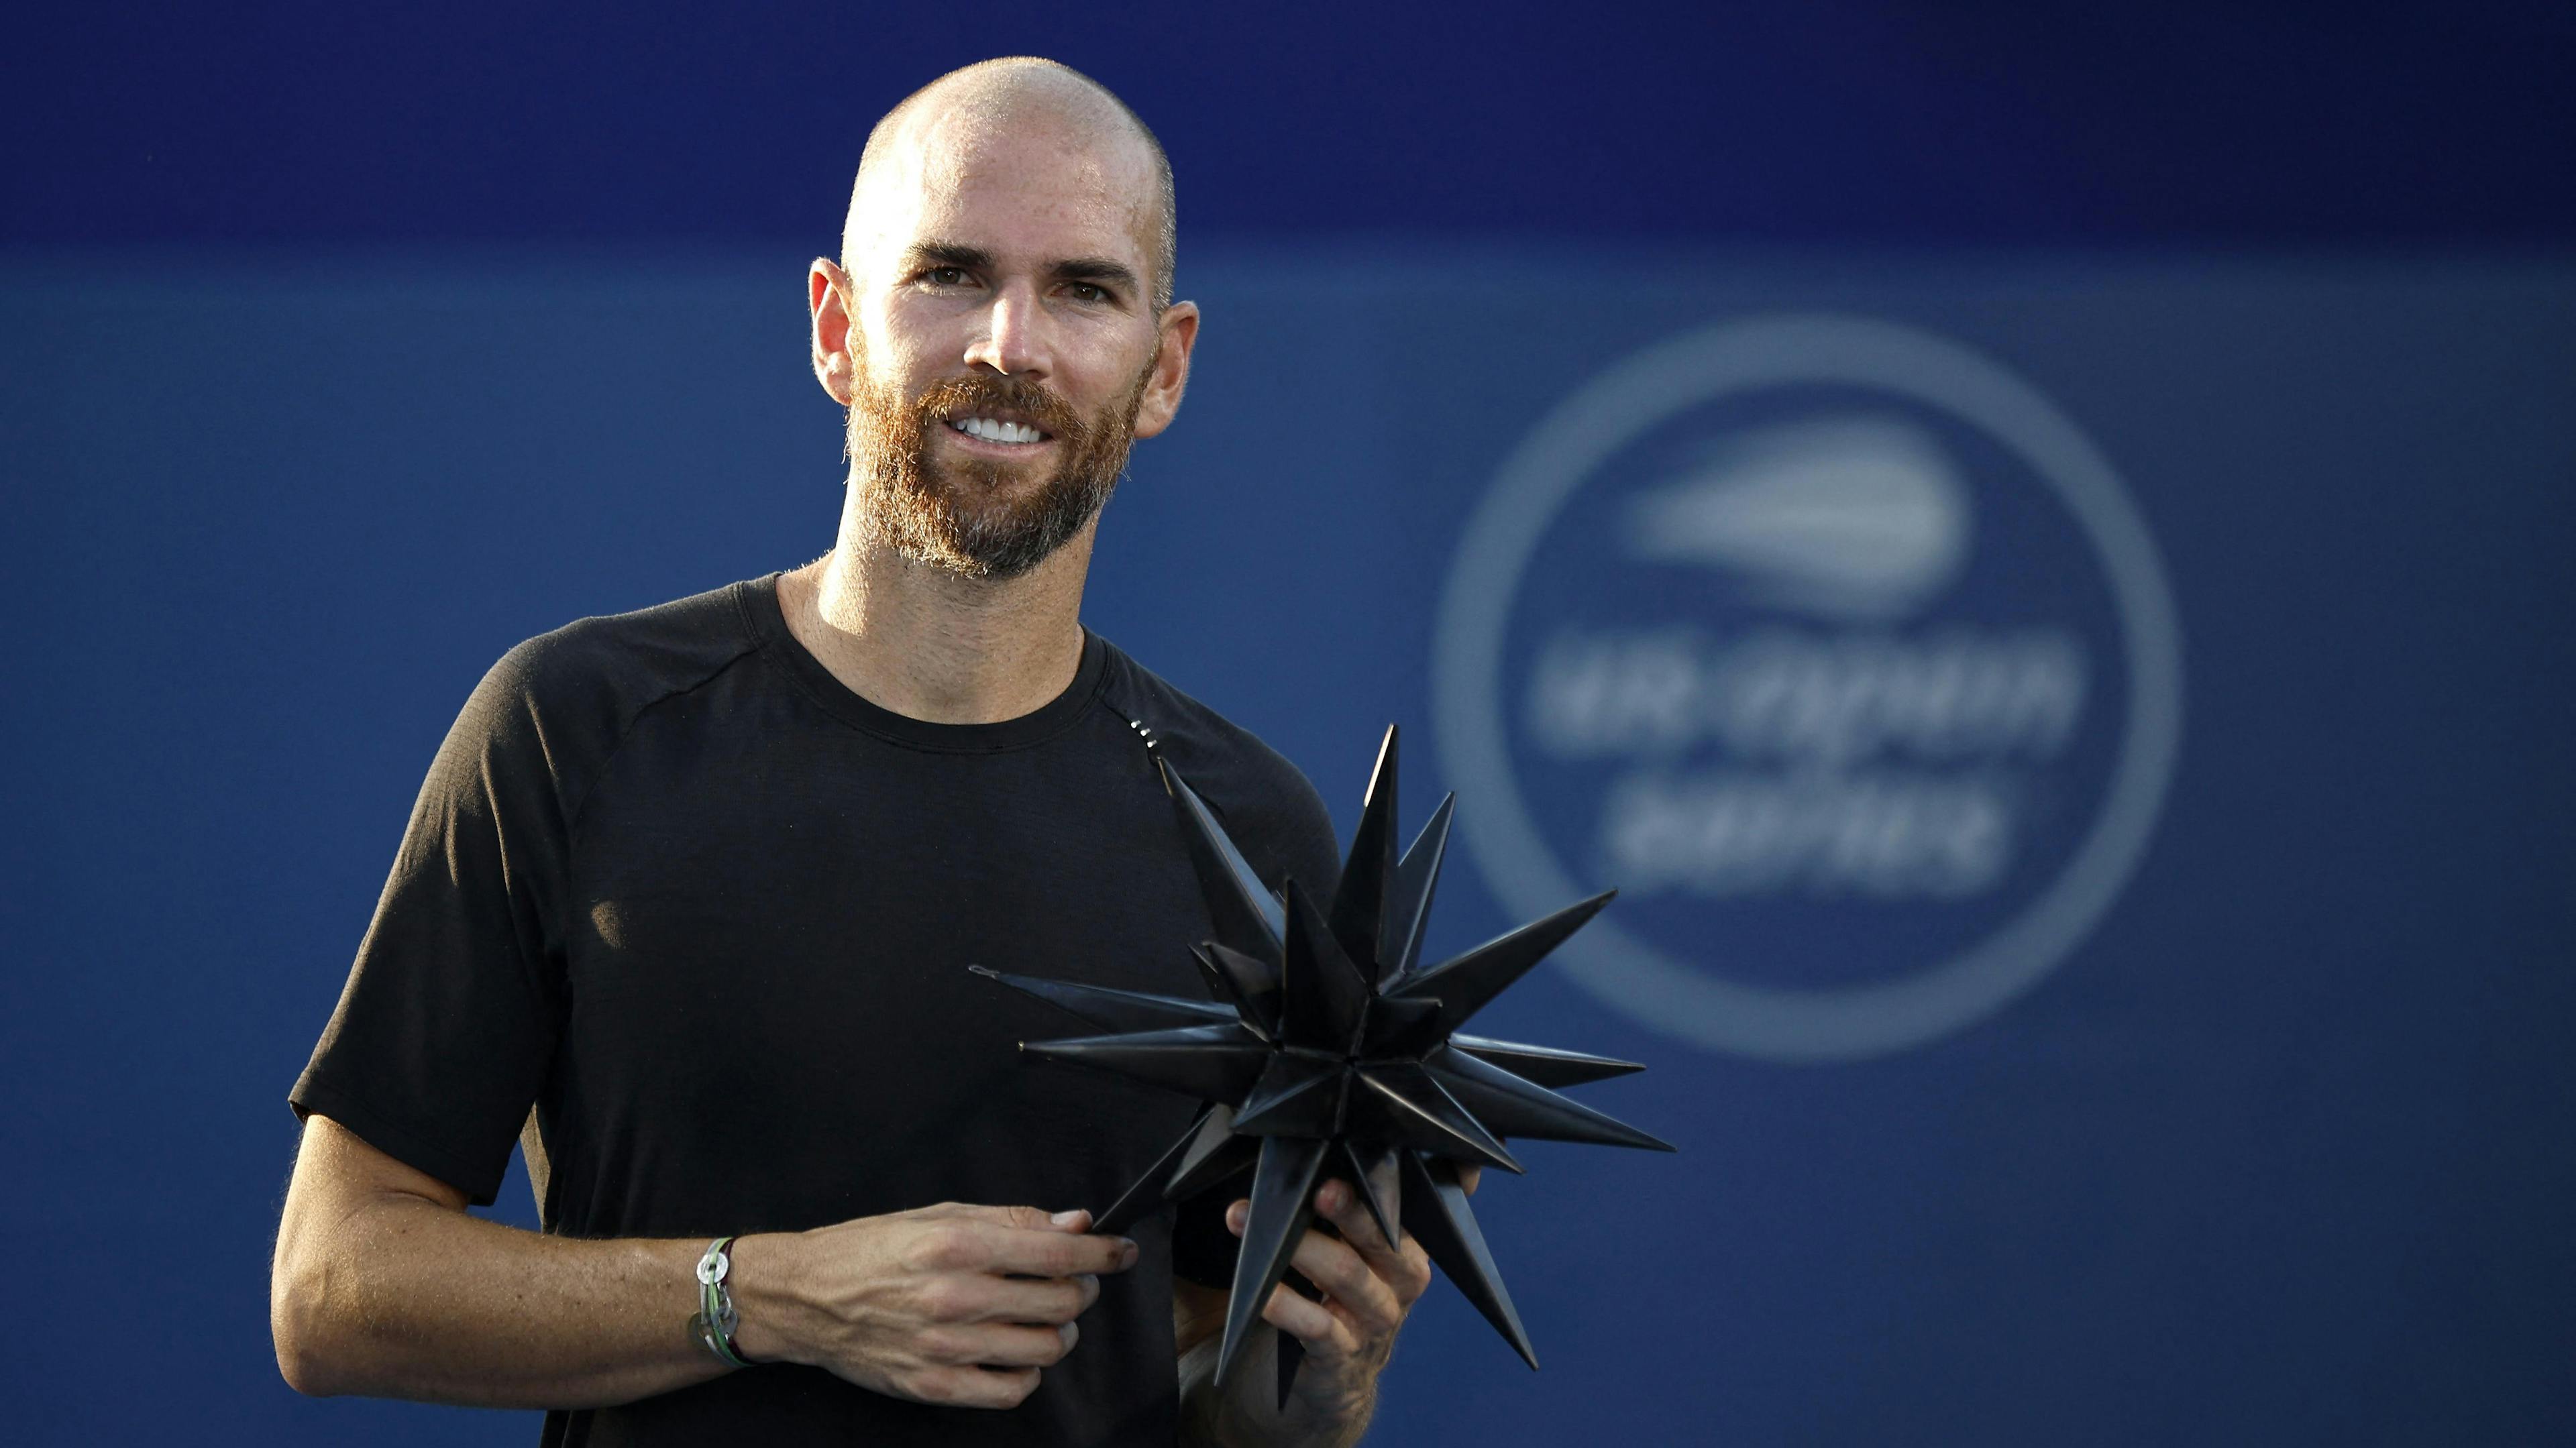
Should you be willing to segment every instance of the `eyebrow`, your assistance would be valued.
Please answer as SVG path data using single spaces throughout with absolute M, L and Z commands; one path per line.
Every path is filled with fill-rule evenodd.
M 905 257 L 912 268 L 951 267 L 988 272 L 997 268 L 995 254 L 981 248 L 960 243 L 932 240 L 908 246 Z M 1053 262 L 1044 269 L 1055 280 L 1104 284 L 1123 288 L 1132 293 L 1141 289 L 1136 273 L 1124 264 L 1106 257 L 1072 257 Z
M 1129 267 L 1110 259 L 1090 257 L 1078 257 L 1058 261 L 1049 270 L 1059 280 L 1111 284 L 1131 292 L 1138 290 L 1138 278 Z
M 974 270 L 992 270 L 995 260 L 992 254 L 982 249 L 957 243 L 930 241 L 912 244 L 905 253 L 908 265 L 915 268 L 940 267 L 955 267 Z

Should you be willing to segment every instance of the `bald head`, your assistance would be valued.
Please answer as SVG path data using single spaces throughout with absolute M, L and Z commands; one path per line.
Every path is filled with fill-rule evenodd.
M 904 99 L 877 123 L 868 136 L 845 221 L 841 264 L 851 270 L 887 217 L 902 208 L 888 198 L 920 194 L 924 188 L 954 188 L 970 180 L 980 153 L 1000 138 L 1037 136 L 1099 169 L 1102 181 L 1130 209 L 1137 236 L 1153 262 L 1151 293 L 1157 311 L 1170 304 L 1176 260 L 1176 213 L 1173 178 L 1168 159 L 1151 129 L 1108 89 L 1067 66 L 1031 56 L 984 61 L 943 75 Z

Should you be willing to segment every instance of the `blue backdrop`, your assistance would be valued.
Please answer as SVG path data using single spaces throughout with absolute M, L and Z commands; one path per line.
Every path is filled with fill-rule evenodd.
M 1797 316 L 1958 348 L 2047 400 L 2116 472 L 2167 582 L 2180 639 L 2181 747 L 2138 861 L 2082 937 L 2013 996 L 1903 1040 L 1818 1049 L 1729 1047 L 1725 1016 L 1653 1018 L 1556 969 L 1493 1008 L 1493 1030 L 1649 1060 L 1654 1070 L 1591 1094 L 1682 1144 L 1680 1158 L 1539 1147 L 1483 1209 L 1547 1366 L 1533 1378 L 1449 1295 L 1427 1307 L 1394 1371 L 1384 1441 L 1557 1441 L 1608 1428 L 1633 1441 L 2536 1441 L 2569 1428 L 2570 978 L 2570 639 L 2563 610 L 2575 448 L 2576 272 L 2529 267 L 1818 264 L 1581 250 L 1478 257 L 1206 255 L 1189 272 L 1210 322 L 1182 426 L 1143 449 L 1106 522 L 1088 620 L 1270 738 L 1315 776 L 1347 830 L 1381 723 L 1411 727 L 1414 810 L 1457 779 L 1436 615 L 1467 534 L 1551 412 L 1644 349 Z M 837 416 L 803 371 L 798 257 L 683 266 L 608 260 L 169 272 L 20 268 L 0 294 L 1 443 L 22 477 L 12 534 L 20 627 L 10 849 L 9 1216 L 52 1320 L 11 1394 L 62 1438 L 172 1430 L 216 1408 L 297 1440 L 509 1440 L 531 1428 L 493 1415 L 294 1400 L 265 1361 L 263 1261 L 293 1134 L 281 1095 L 327 1013 L 429 752 L 488 660 L 528 633 L 801 560 L 826 545 L 837 502 Z M 1752 423 L 1683 408 L 1684 465 L 1791 412 L 1902 418 L 1948 443 L 1976 554 L 1906 618 L 1717 597 L 1690 572 L 1585 553 L 1587 530 L 1664 474 L 1616 457 L 1575 492 L 1506 609 L 1505 673 L 1563 627 L 1897 641 L 2056 627 L 2089 662 L 2094 690 L 2055 757 L 1882 747 L 1869 779 L 2013 777 L 2013 867 L 1975 891 L 1798 881 L 1714 884 L 1683 860 L 1610 916 L 1695 977 L 1819 999 L 1923 976 L 2018 919 L 2105 810 L 2107 764 L 2136 728 L 2117 612 L 2079 527 L 1975 429 L 1887 389 L 1790 381 Z M 1619 879 L 1586 842 L 1611 787 L 1555 756 L 1513 699 L 1498 707 L 1514 781 L 1573 877 Z M 1471 833 L 1436 918 L 1434 947 L 1468 945 L 1518 912 L 1487 841 Z M 1861 534 L 1939 532 L 1867 450 L 1788 466 L 1793 491 L 1862 478 Z M 132 349 L 146 335 L 178 386 L 137 383 Z
M 1380 727 L 1406 727 L 1408 814 L 1459 788 L 1463 826 L 1430 945 L 1456 949 L 1582 889 L 1624 884 L 1605 926 L 1492 1008 L 1490 1030 L 1651 1062 L 1586 1097 L 1681 1144 L 1678 1158 L 1540 1146 L 1479 1205 L 1546 1369 L 1531 1376 L 1445 1286 L 1424 1304 L 1393 1367 L 1376 1442 L 2530 1443 L 2575 1437 L 2576 768 L 2561 740 L 2576 707 L 2567 559 L 2576 543 L 2576 197 L 2566 93 L 2528 90 L 2569 34 L 2540 11 L 2377 30 L 2181 10 L 2075 34 L 1991 7 L 1934 24 L 1889 6 L 1787 8 L 1642 44 L 1659 14 L 1579 30 L 1408 17 L 1284 39 L 1186 17 L 1138 44 L 1033 13 L 1005 45 L 910 33 L 800 45 L 820 9 L 716 28 L 276 14 L 256 24 L 105 11 L 47 21 L 0 100 L 23 146 L 0 173 L 0 453 L 16 664 L 5 696 L 1 1212 L 30 1326 L 0 1402 L 32 1441 L 526 1442 L 534 1416 L 295 1398 L 268 1361 L 265 1260 L 294 1137 L 283 1095 L 327 1015 L 431 751 L 480 671 L 523 636 L 811 558 L 838 511 L 839 419 L 805 371 L 802 264 L 836 225 L 856 116 L 991 48 L 1052 49 L 1117 83 L 1171 138 L 1184 189 L 1184 285 L 1209 316 L 1188 405 L 1109 508 L 1087 621 L 1303 764 L 1349 830 Z

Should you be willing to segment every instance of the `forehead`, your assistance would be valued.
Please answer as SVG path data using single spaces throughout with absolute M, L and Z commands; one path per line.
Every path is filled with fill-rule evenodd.
M 1020 108 L 1002 115 L 954 110 L 909 120 L 870 163 L 853 198 L 847 238 L 851 262 L 869 265 L 924 240 L 963 243 L 1026 260 L 1109 255 L 1144 264 L 1153 254 L 1158 181 L 1142 142 L 1124 129 L 1059 110 Z

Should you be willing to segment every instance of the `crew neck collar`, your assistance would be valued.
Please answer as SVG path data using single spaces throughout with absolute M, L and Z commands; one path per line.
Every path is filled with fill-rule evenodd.
M 786 622 L 777 589 L 779 573 L 735 585 L 743 614 L 763 649 L 782 662 L 794 680 L 825 710 L 853 727 L 906 746 L 935 752 L 990 753 L 1029 747 L 1059 735 L 1081 717 L 1098 693 L 1105 673 L 1106 645 L 1100 637 L 1084 627 L 1082 651 L 1075 678 L 1058 696 L 1028 714 L 992 723 L 954 724 L 918 720 L 878 705 L 848 687 L 796 640 Z

